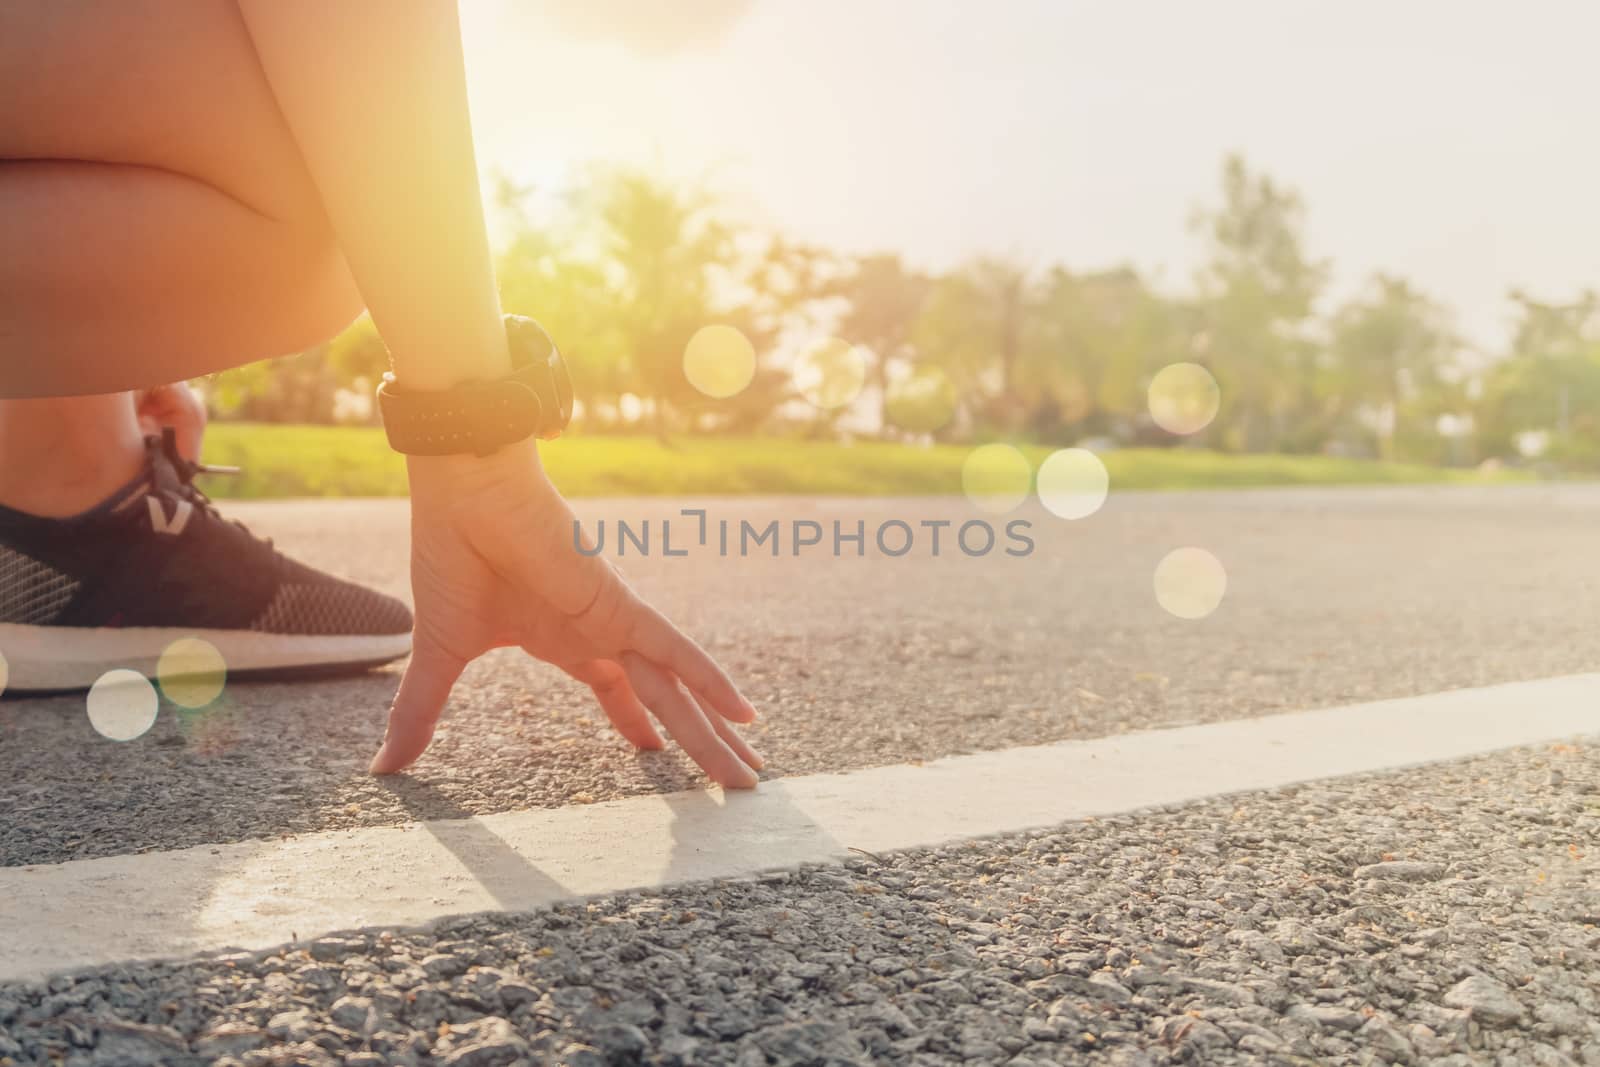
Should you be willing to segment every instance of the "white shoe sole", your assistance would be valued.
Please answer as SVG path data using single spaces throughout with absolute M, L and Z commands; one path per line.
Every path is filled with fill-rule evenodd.
M 123 667 L 155 679 L 162 652 L 180 638 L 199 638 L 212 644 L 221 655 L 229 674 L 314 672 L 375 666 L 407 655 L 411 649 L 410 633 L 375 635 L 286 635 L 243 630 L 196 630 L 161 627 L 87 628 L 0 623 L 0 688 L 10 692 L 87 689 L 106 671 Z

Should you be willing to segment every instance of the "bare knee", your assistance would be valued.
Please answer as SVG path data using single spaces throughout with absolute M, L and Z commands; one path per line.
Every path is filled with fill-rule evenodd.
M 364 305 L 344 257 L 326 220 L 320 217 L 277 223 L 281 231 L 271 286 L 258 303 L 260 312 L 276 322 L 263 328 L 270 335 L 262 337 L 258 346 L 273 350 L 267 354 L 282 354 L 312 347 L 338 334 L 360 314 Z
M 0 110 L 0 343 L 0 389 L 61 390 L 74 383 L 145 385 L 304 349 L 337 333 L 359 313 L 362 304 L 310 177 L 263 74 L 238 10 L 233 3 L 145 3 L 0 6 L 0 100 L 31 92 L 29 109 Z

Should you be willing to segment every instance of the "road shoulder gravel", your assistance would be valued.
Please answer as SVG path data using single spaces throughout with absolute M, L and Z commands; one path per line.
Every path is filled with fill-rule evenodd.
M 260 953 L 222 953 L 174 964 L 112 967 L 0 988 L 0 1053 L 17 1063 L 436 1064 L 784 1064 L 1291 1063 L 1600 1064 L 1600 745 L 1559 743 L 1456 762 L 1216 799 L 942 848 L 860 856 L 846 864 L 619 895 L 536 913 L 458 919 L 433 929 L 360 931 Z

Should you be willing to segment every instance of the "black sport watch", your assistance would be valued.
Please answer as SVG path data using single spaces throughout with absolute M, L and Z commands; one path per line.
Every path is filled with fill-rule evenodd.
M 399 389 L 393 373 L 386 373 L 377 391 L 383 423 L 390 446 L 403 454 L 425 456 L 472 454 L 482 457 L 533 435 L 548 440 L 559 436 L 572 417 L 572 387 L 566 366 L 548 333 L 532 318 L 507 314 L 504 319 L 513 367 L 512 375 L 495 381 L 470 381 L 440 392 L 416 392 Z

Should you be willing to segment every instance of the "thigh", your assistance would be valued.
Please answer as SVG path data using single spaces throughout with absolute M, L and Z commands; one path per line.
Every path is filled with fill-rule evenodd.
M 279 111 L 234 0 L 0 0 L 0 396 L 72 395 L 150 386 L 302 349 L 328 338 L 353 318 L 362 306 L 311 178 Z
M 303 222 L 323 216 L 316 192 L 267 83 L 234 0 L 25 0 L 0 3 L 0 101 L 0 159 L 121 163 L 166 170 L 204 182 L 270 219 Z

